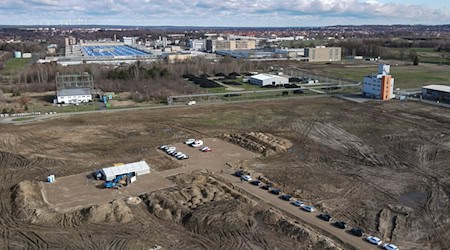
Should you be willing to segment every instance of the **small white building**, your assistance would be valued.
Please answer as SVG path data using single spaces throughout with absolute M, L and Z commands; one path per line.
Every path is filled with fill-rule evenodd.
M 258 75 L 251 76 L 249 80 L 250 83 L 264 87 L 265 86 L 277 86 L 287 84 L 289 83 L 289 79 L 288 78 L 276 75 L 266 74 L 256 74 Z
M 70 88 L 66 89 L 62 89 L 57 91 L 57 96 L 56 100 L 58 104 L 75 104 L 86 103 L 92 101 L 92 97 L 91 90 L 90 88 Z
M 394 79 L 390 74 L 390 65 L 380 64 L 378 68 L 378 73 L 373 75 L 366 76 L 364 77 L 362 94 L 363 96 L 376 99 L 387 100 L 391 99 L 395 97 L 393 93 L 394 87 Z
M 102 178 L 106 181 L 111 181 L 115 179 L 117 175 L 122 175 L 130 173 L 134 173 L 134 176 L 138 176 L 143 175 L 150 173 L 150 168 L 146 162 L 144 161 L 141 161 L 137 162 L 131 163 L 110 167 L 101 169 Z

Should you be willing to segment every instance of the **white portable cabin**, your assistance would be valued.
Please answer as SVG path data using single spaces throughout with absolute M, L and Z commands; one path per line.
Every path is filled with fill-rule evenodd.
M 150 168 L 146 162 L 144 161 L 139 161 L 141 162 L 137 162 L 125 164 L 120 166 L 116 166 L 105 168 L 104 167 L 101 171 L 102 175 L 106 182 L 107 181 L 111 181 L 115 179 L 117 175 L 121 175 L 135 172 L 134 173 L 138 176 L 150 173 Z

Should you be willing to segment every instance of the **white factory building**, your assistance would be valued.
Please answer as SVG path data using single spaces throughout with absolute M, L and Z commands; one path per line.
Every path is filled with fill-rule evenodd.
M 378 73 L 364 77 L 362 95 L 366 97 L 383 100 L 387 100 L 391 99 L 395 97 L 393 93 L 394 87 L 394 79 L 390 74 L 390 65 L 380 64 L 378 67 Z
M 92 101 L 92 97 L 91 90 L 90 88 L 68 88 L 66 89 L 62 89 L 57 91 L 56 102 L 60 104 L 75 104 L 86 103 Z
M 256 74 L 258 75 L 251 76 L 249 80 L 250 83 L 264 87 L 265 86 L 275 86 L 287 84 L 289 83 L 289 79 L 288 78 L 276 75 L 266 74 Z
M 190 39 L 188 45 L 191 50 L 199 51 L 203 51 L 206 50 L 206 40 L 202 39 Z

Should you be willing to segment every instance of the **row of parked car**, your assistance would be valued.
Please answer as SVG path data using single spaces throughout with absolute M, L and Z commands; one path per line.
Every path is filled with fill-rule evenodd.
M 241 170 L 234 172 L 234 175 L 249 183 L 260 187 L 275 195 L 279 195 L 279 198 L 283 200 L 288 201 L 293 205 L 299 207 L 303 210 L 307 212 L 313 212 L 317 210 L 312 206 L 307 205 L 302 201 L 294 198 L 288 194 L 283 194 L 281 190 L 273 187 L 271 183 L 264 183 L 259 180 L 253 180 L 252 177 Z M 370 243 L 378 246 L 382 246 L 382 240 L 377 237 L 373 236 L 369 236 L 365 239 Z M 364 230 L 358 227 L 353 227 L 348 231 L 352 234 L 358 237 L 362 237 L 364 234 Z M 331 222 L 333 219 L 330 215 L 325 213 L 320 213 L 317 217 L 325 221 Z M 347 229 L 348 227 L 346 223 L 342 221 L 336 221 L 332 224 L 336 227 L 342 229 Z M 393 244 L 387 243 L 383 245 L 383 249 L 390 250 L 399 250 L 399 248 Z
M 163 150 L 168 154 L 172 156 L 173 156 L 179 160 L 181 160 L 188 159 L 189 157 L 188 155 L 181 152 L 177 151 L 176 147 L 168 145 L 162 145 L 158 148 L 162 150 Z

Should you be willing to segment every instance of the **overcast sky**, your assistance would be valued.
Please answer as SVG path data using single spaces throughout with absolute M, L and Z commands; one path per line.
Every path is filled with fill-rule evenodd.
M 0 0 L 0 25 L 43 25 L 68 24 L 127 25 L 150 26 L 170 25 L 175 26 L 318 26 L 345 24 L 450 24 L 450 0 L 63 0 Z

